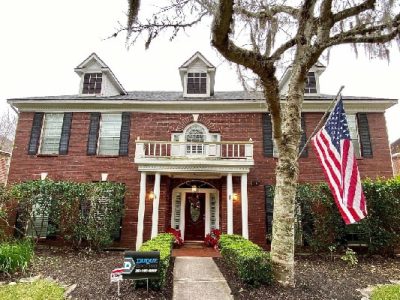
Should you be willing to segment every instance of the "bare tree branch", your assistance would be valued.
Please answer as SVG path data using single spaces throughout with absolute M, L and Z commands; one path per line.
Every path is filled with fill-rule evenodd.
M 392 40 L 400 34 L 400 13 L 394 19 L 394 21 L 390 24 L 384 24 L 373 26 L 367 27 L 367 24 L 362 24 L 352 29 L 345 32 L 340 33 L 330 38 L 322 47 L 326 48 L 335 45 L 350 43 L 384 43 L 388 42 Z M 386 29 L 387 33 L 382 34 Z
M 366 1 L 360 4 L 361 5 L 354 6 L 334 14 L 333 19 L 334 23 L 336 23 L 350 17 L 355 16 L 364 11 L 368 10 L 373 9 L 376 3 L 376 0 L 366 0 Z
M 272 19 L 276 14 L 283 13 L 287 14 L 296 19 L 298 18 L 299 10 L 293 7 L 284 5 L 275 5 L 270 7 L 264 6 L 264 9 L 254 12 L 247 9 L 242 6 L 238 5 L 234 7 L 235 14 L 236 13 L 242 15 L 249 18 L 253 18 L 260 19 L 267 18 Z

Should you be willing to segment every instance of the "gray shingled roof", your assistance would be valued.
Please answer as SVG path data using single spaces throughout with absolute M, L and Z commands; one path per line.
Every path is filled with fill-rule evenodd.
M 197 98 L 183 97 L 182 92 L 166 91 L 132 91 L 125 95 L 109 96 L 108 97 L 102 96 L 63 95 L 57 96 L 30 97 L 22 98 L 14 98 L 8 100 L 24 100 L 28 101 L 33 100 L 93 100 L 97 101 L 102 100 L 118 100 L 151 101 L 226 101 L 233 100 L 237 101 L 244 100 L 242 101 L 251 100 L 262 100 L 264 95 L 260 92 L 232 91 L 222 92 L 216 92 L 212 97 L 201 97 Z M 305 95 L 305 100 L 330 100 L 334 98 L 334 95 L 321 94 L 317 95 Z M 396 99 L 350 96 L 343 96 L 343 100 L 396 100 Z

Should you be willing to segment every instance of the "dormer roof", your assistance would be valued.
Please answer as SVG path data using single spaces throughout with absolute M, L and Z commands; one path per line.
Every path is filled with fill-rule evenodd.
M 288 81 L 291 75 L 292 71 L 292 65 L 290 65 L 285 71 L 281 78 L 279 85 L 280 90 L 282 94 L 286 94 L 288 87 Z M 318 62 L 310 68 L 309 73 L 311 72 L 315 73 L 316 84 L 317 94 L 321 93 L 320 92 L 319 87 L 319 76 L 325 71 L 326 67 L 326 66 L 319 62 Z
M 102 84 L 106 85 L 108 83 L 112 84 L 107 89 L 102 92 L 102 94 L 107 96 L 118 95 L 126 95 L 127 93 L 123 86 L 116 77 L 110 68 L 105 63 L 96 53 L 92 53 L 82 62 L 73 70 L 83 79 L 84 74 L 89 73 L 102 73 L 106 77 Z M 81 94 L 82 87 L 80 92 Z
M 200 59 L 201 60 L 205 63 L 207 67 L 215 70 L 216 69 L 214 65 L 209 62 L 198 50 L 196 53 L 191 56 L 188 60 L 181 65 L 179 69 L 186 68 L 188 68 L 196 59 Z
M 182 64 L 179 68 L 183 90 L 183 95 L 186 97 L 192 96 L 197 97 L 202 97 L 213 96 L 214 92 L 215 77 L 216 67 L 212 64 L 198 51 Z M 207 80 L 207 92 L 203 94 L 192 94 L 188 93 L 188 79 L 189 75 L 196 76 L 203 76 L 198 74 L 200 73 L 207 74 L 207 76 L 201 78 L 207 78 L 199 80 Z

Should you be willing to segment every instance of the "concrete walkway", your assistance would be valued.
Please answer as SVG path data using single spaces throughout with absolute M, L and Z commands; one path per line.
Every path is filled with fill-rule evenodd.
M 224 300 L 233 299 L 230 289 L 225 279 L 211 257 L 176 257 L 173 273 L 174 277 L 173 286 L 173 300 L 201 300 L 205 299 L 210 300 Z

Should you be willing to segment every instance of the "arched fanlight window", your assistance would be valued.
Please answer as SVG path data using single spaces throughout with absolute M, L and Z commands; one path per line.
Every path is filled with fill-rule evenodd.
M 188 143 L 186 147 L 186 153 L 189 154 L 202 154 L 204 153 L 205 145 L 203 144 L 206 140 L 206 131 L 203 127 L 198 124 L 193 124 L 186 130 L 185 137 L 185 141 L 188 142 Z
M 185 140 L 188 142 L 204 142 L 206 133 L 204 128 L 197 124 L 195 124 L 188 128 L 185 135 Z

